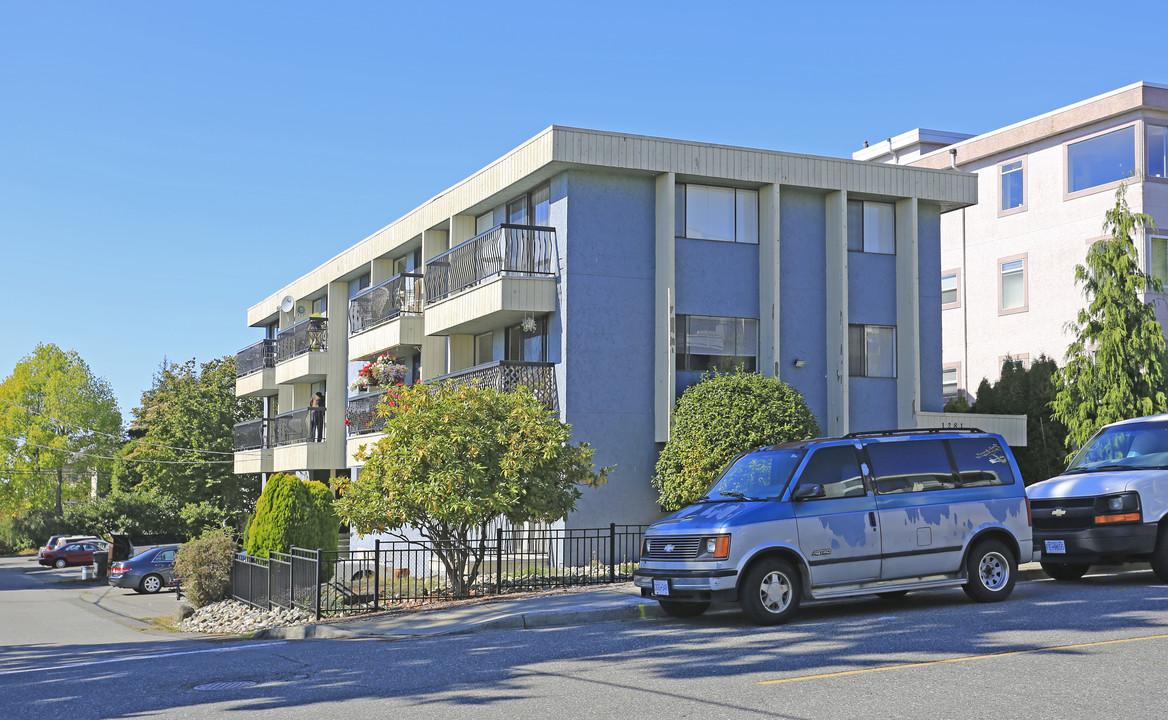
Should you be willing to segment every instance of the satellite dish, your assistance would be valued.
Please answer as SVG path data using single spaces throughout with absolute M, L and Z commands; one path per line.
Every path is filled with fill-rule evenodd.
M 288 313 L 292 312 L 294 308 L 295 302 L 294 298 L 290 295 L 286 295 L 281 301 L 280 307 L 283 312 Z

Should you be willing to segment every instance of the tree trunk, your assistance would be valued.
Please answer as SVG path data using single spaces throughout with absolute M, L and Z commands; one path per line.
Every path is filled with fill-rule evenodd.
M 63 514 L 62 498 L 63 478 L 63 470 L 58 467 L 57 474 L 55 492 L 55 517 L 60 518 Z

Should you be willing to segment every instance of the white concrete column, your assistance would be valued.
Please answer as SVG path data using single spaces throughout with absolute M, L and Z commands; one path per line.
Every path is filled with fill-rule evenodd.
M 343 281 L 329 282 L 327 290 L 328 317 L 327 340 L 325 434 L 328 460 L 332 468 L 343 468 L 347 466 L 345 455 L 347 437 L 344 423 L 347 392 L 348 338 L 348 283 Z
M 827 404 L 826 434 L 830 436 L 844 435 L 849 431 L 848 316 L 847 195 L 846 191 L 830 192 L 826 198 L 826 231 L 825 235 L 826 263 L 826 391 Z
M 370 282 L 371 286 L 376 286 L 389 279 L 394 275 L 393 266 L 393 260 L 388 258 L 376 258 L 371 261 L 370 278 Z
M 655 290 L 654 315 L 655 323 L 654 346 L 654 432 L 656 442 L 668 442 L 676 389 L 675 332 L 676 277 L 675 272 L 675 179 L 674 173 L 664 173 L 656 177 L 655 226 Z
M 779 186 L 771 184 L 759 189 L 759 283 L 760 295 L 759 318 L 759 356 L 758 371 L 766 376 L 781 377 L 779 365 L 780 353 L 780 295 L 779 288 L 780 272 L 779 219 Z
M 895 204 L 896 296 L 897 318 L 896 341 L 897 363 L 897 421 L 900 428 L 911 428 L 916 426 L 916 414 L 920 408 L 921 389 L 920 385 L 919 294 L 918 225 L 918 200 L 914 197 L 900 200 Z

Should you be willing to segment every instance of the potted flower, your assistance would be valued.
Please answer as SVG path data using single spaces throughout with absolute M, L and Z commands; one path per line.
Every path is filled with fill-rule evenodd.
M 361 391 L 380 385 L 389 385 L 402 382 L 408 373 L 408 367 L 397 362 L 396 358 L 382 354 L 374 361 L 366 364 L 359 372 L 350 389 Z

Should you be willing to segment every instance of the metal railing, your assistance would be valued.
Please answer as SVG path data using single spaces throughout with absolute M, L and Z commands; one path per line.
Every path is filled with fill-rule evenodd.
M 476 383 L 483 387 L 490 387 L 502 392 L 511 392 L 521 386 L 528 386 L 539 401 L 553 411 L 558 411 L 558 397 L 554 363 L 538 362 L 526 362 L 501 360 L 483 364 L 435 378 L 431 382 Z
M 372 548 L 349 550 L 307 550 L 293 547 L 289 553 L 270 553 L 270 558 L 259 558 L 240 553 L 235 556 L 232 574 L 232 598 L 263 609 L 277 606 L 289 609 L 296 607 L 320 617 L 375 612 L 398 605 L 437 602 L 478 596 L 630 581 L 639 561 L 640 544 L 647 526 L 613 524 L 605 528 L 558 530 L 544 528 L 498 527 L 473 543 L 481 561 L 475 579 L 457 591 L 440 557 L 450 548 L 428 541 L 375 541 Z
M 311 414 L 313 410 L 309 408 L 303 408 L 296 410 L 282 413 L 270 419 L 271 428 L 269 437 L 274 446 L 280 446 L 308 442 L 311 426 Z M 322 438 L 327 439 L 327 426 L 322 431 Z
M 233 428 L 234 444 L 234 451 L 248 450 L 272 447 L 271 426 L 267 418 L 260 418 L 235 424 Z
M 416 273 L 404 273 L 395 276 L 380 284 L 363 290 L 349 301 L 349 334 L 354 335 L 389 321 L 403 314 L 416 314 L 422 311 L 423 275 Z
M 429 260 L 424 267 L 426 303 L 430 303 L 496 275 L 555 275 L 555 229 L 551 227 L 507 224 L 501 224 Z
M 328 341 L 328 329 L 327 318 L 319 317 L 310 317 L 286 328 L 279 333 L 276 340 L 278 348 L 277 355 L 277 362 L 281 362 L 308 352 L 322 352 L 327 351 Z
M 274 339 L 264 339 L 238 352 L 235 358 L 237 377 L 242 377 L 267 368 L 274 368 L 276 360 L 276 345 Z
M 347 436 L 355 436 L 380 432 L 384 429 L 387 418 L 378 414 L 377 407 L 381 399 L 385 396 L 385 392 L 380 390 L 354 395 L 350 395 L 347 402 L 345 417 L 346 431 Z

